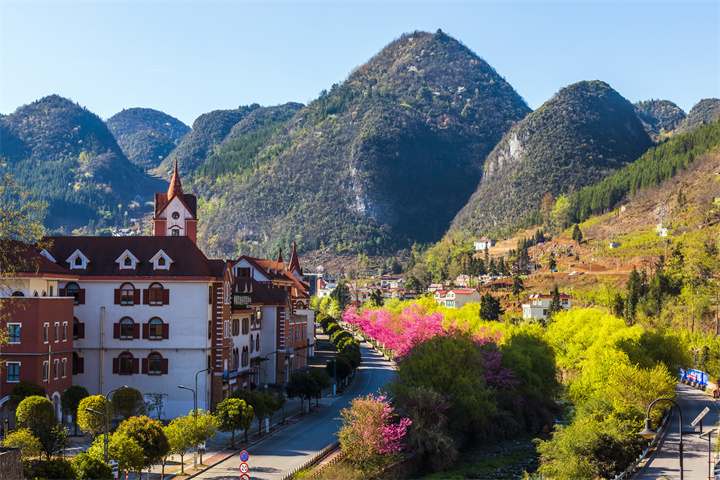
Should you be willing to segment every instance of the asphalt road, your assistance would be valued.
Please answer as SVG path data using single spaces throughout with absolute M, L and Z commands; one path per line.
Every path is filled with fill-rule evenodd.
M 366 343 L 362 343 L 363 361 L 358 371 L 358 377 L 353 384 L 344 394 L 322 409 L 299 422 L 248 448 L 249 458 L 248 462 L 249 470 L 248 475 L 253 480 L 278 480 L 304 463 L 325 447 L 337 440 L 335 434 L 341 425 L 340 410 L 347 407 L 354 398 L 371 393 L 375 393 L 394 376 L 393 366 Z M 194 478 L 201 479 L 239 479 L 240 456 L 236 455 L 227 460 L 208 469 Z
M 669 422 L 668 427 L 655 452 L 641 470 L 632 476 L 632 480 L 654 480 L 661 479 L 680 480 L 679 461 L 679 430 L 680 416 L 675 408 Z M 703 432 L 715 426 L 720 417 L 718 406 L 711 396 L 706 393 L 679 382 L 677 390 L 678 396 L 676 400 L 681 407 L 683 426 L 683 431 L 690 431 L 694 430 L 690 424 L 704 408 L 708 407 L 711 411 L 703 418 Z M 707 436 L 701 438 L 696 434 L 683 434 L 683 445 L 684 449 L 683 462 L 683 469 L 684 479 L 689 480 L 708 479 L 708 443 Z M 712 434 L 713 452 L 716 439 L 716 435 Z

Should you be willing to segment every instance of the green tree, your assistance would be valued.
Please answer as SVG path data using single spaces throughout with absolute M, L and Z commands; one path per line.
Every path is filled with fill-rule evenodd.
M 106 408 L 106 398 L 102 395 L 94 395 L 82 399 L 79 404 L 77 411 L 77 422 L 81 429 L 86 432 L 91 434 L 95 438 L 99 434 L 104 432 L 105 424 L 105 420 L 103 416 L 87 411 L 89 409 L 93 410 L 97 412 L 104 413 Z M 111 402 L 107 407 L 111 416 L 113 406 Z
M 552 298 L 548 307 L 546 317 L 548 321 L 551 320 L 554 315 L 559 312 L 563 311 L 559 290 L 557 285 L 554 285 L 552 294 Z
M 583 239 L 583 235 L 581 229 L 580 229 L 578 224 L 576 223 L 573 228 L 572 235 L 572 239 L 580 244 L 581 243 Z
M 25 465 L 28 466 L 30 460 L 39 457 L 42 451 L 42 447 L 39 440 L 35 437 L 30 429 L 26 428 L 21 428 L 13 431 L 7 435 L 2 446 L 20 449 L 21 457 Z
M 217 418 L 211 413 L 198 408 L 196 420 L 194 423 L 193 436 L 196 445 L 200 445 L 213 438 L 217 433 L 218 427 Z M 202 454 L 200 454 L 200 464 L 202 464 Z
M 331 382 L 328 374 L 323 370 L 319 368 L 311 368 L 307 373 L 312 377 L 315 382 L 316 388 L 315 390 L 316 406 L 318 405 L 318 400 L 321 396 L 322 390 L 331 386 Z
M 137 389 L 130 387 L 118 389 L 112 396 L 111 402 L 113 406 L 113 410 L 116 415 L 123 420 L 127 420 L 132 417 L 146 414 L 145 405 L 142 393 Z
M 40 480 L 76 480 L 76 473 L 70 461 L 64 459 L 58 458 L 56 459 L 49 459 L 36 466 L 34 470 L 34 478 Z
M 77 436 L 77 411 L 81 400 L 89 396 L 89 393 L 86 388 L 78 385 L 74 385 L 67 388 L 61 395 L 61 406 L 63 414 L 71 416 L 75 427 L 74 435 Z
M 517 274 L 513 277 L 512 294 L 516 296 L 517 300 L 519 300 L 519 296 L 521 292 L 525 290 L 524 284 L 522 279 Z
M 235 398 L 227 398 L 218 405 L 216 413 L 218 421 L 218 427 L 220 431 L 227 432 L 231 432 L 231 448 L 235 450 L 235 431 L 240 429 L 245 431 L 245 441 L 248 442 L 247 431 L 252 423 L 254 416 L 253 409 L 243 400 Z
M 16 416 L 20 425 L 27 427 L 40 442 L 43 451 L 49 459 L 54 452 L 57 442 L 53 437 L 60 433 L 53 427 L 59 423 L 55 420 L 53 404 L 50 400 L 42 396 L 29 396 L 20 402 L 16 410 Z
M 308 405 L 310 406 L 310 399 L 317 395 L 318 387 L 316 380 L 308 373 L 303 373 L 299 372 L 297 373 L 293 373 L 290 380 L 286 386 L 286 393 L 289 398 L 300 398 L 301 402 L 301 413 L 302 411 L 302 405 L 305 399 L 308 401 Z
M 267 413 L 268 407 L 266 403 L 266 397 L 258 392 L 252 392 L 240 389 L 233 392 L 231 396 L 237 398 L 244 400 L 252 409 L 254 415 L 258 423 L 258 434 L 261 434 L 261 425 L 263 419 Z
M 405 290 L 409 292 L 418 293 L 422 292 L 423 288 L 419 280 L 414 276 L 411 273 L 407 278 L 407 279 L 404 285 Z
M 163 428 L 169 442 L 170 448 L 170 453 L 180 455 L 181 473 L 184 476 L 184 455 L 194 447 L 194 439 L 187 433 L 193 430 L 194 426 L 194 418 L 190 416 L 181 416 L 171 421 L 169 425 Z
M 625 303 L 625 317 L 631 322 L 634 320 L 636 312 L 636 308 L 641 297 L 643 296 L 644 290 L 642 279 L 635 266 L 630 274 L 630 275 L 626 284 L 626 288 L 628 292 Z
M 81 453 L 70 460 L 76 476 L 77 480 L 113 480 L 113 475 L 112 468 L 103 461 L 86 453 Z
M 352 301 L 349 289 L 347 285 L 344 281 L 340 281 L 337 285 L 335 289 L 331 292 L 330 297 L 336 304 L 340 312 L 344 311 L 350 303 Z
M 382 293 L 382 292 L 379 288 L 372 291 L 370 297 L 370 302 L 372 306 L 377 307 L 382 307 L 384 303 L 384 299 Z
M 481 304 L 479 314 L 481 319 L 485 321 L 497 321 L 500 315 L 504 314 L 504 310 L 501 308 L 500 301 L 488 292 L 481 297 Z
M 45 397 L 46 393 L 45 388 L 33 382 L 27 381 L 21 381 L 16 384 L 10 389 L 9 398 L 7 403 L 9 409 L 14 410 L 17 408 L 21 401 L 30 396 L 40 396 Z
M 119 471 L 128 471 L 136 473 L 139 479 L 145 464 L 145 457 L 142 449 L 135 439 L 122 433 L 114 432 L 109 438 L 108 450 L 109 458 L 118 460 L 118 465 Z M 104 441 L 103 437 L 97 437 L 88 451 L 88 454 L 98 459 L 104 459 Z
M 148 470 L 153 465 L 157 463 L 168 454 L 170 448 L 167 437 L 163 431 L 161 422 L 158 420 L 153 420 L 148 417 L 144 416 L 134 416 L 120 423 L 115 433 L 125 435 L 135 440 L 142 450 L 144 457 L 143 467 Z

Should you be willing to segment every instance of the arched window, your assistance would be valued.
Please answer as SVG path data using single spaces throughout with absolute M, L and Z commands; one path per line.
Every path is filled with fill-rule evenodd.
M 33 295 L 34 297 L 38 297 L 39 296 L 37 291 L 35 290 Z
M 129 256 L 124 259 L 124 266 L 129 267 L 133 266 L 132 265 L 132 260 Z
M 162 363 L 163 358 L 160 353 L 155 352 L 148 355 L 148 374 L 153 375 L 158 375 L 162 374 Z
M 248 334 L 249 330 L 249 318 L 243 318 L 242 321 L 242 334 L 244 335 Z
M 258 351 L 260 350 L 260 343 L 259 338 L 259 334 L 260 333 L 256 334 L 255 346 Z
M 118 373 L 122 375 L 129 375 L 133 374 L 133 363 L 134 358 L 132 354 L 128 352 L 124 352 L 119 355 L 118 360 Z
M 84 338 L 85 334 L 84 323 L 79 322 L 79 320 L 75 317 L 73 317 L 73 339 L 75 340 Z
M 154 283 L 149 286 L 148 292 L 149 302 L 148 300 L 149 305 L 163 305 L 164 295 L 164 290 L 163 286 L 159 283 Z
M 66 296 L 70 296 L 74 297 L 74 303 L 75 305 L 79 305 L 79 301 L 80 289 L 77 283 L 72 282 L 67 284 L 65 288 L 65 292 Z
M 167 337 L 163 336 L 165 326 L 163 321 L 157 317 L 153 317 L 148 323 L 148 333 L 147 338 L 151 340 L 160 340 Z
M 12 297 L 23 297 L 25 296 L 23 292 L 21 291 L 15 291 L 12 293 Z
M 120 293 L 120 305 L 134 305 L 135 295 L 135 287 L 130 283 L 126 283 L 121 286 Z
M 242 363 L 241 365 L 243 368 L 247 366 L 249 362 L 248 346 L 244 346 L 242 352 Z
M 254 342 L 251 334 L 250 339 L 249 349 L 250 353 L 253 353 L 254 349 Z
M 128 317 L 124 317 L 120 322 L 120 339 L 134 339 L 133 331 L 134 333 L 134 327 L 135 323 L 132 319 Z
M 74 375 L 84 373 L 84 358 L 80 357 L 76 352 L 73 352 L 72 374 Z

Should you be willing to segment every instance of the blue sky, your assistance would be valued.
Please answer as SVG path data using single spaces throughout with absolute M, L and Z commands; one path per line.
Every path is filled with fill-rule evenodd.
M 404 32 L 442 30 L 465 44 L 497 70 L 534 110 L 567 85 L 583 80 L 603 80 L 632 102 L 654 98 L 672 100 L 686 111 L 703 98 L 720 97 L 720 1 L 657 1 L 464 1 L 460 2 L 416 1 L 372 2 L 358 1 L 284 2 L 220 1 L 66 1 L 0 0 L 0 112 L 7 115 L 22 105 L 54 93 L 67 97 L 106 119 L 125 108 L 146 107 L 162 110 L 190 125 L 201 113 L 251 104 L 274 105 L 291 101 L 309 103 L 322 90 L 344 80 L 348 74 Z

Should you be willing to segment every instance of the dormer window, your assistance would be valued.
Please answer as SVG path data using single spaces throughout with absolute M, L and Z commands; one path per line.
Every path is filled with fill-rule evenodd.
M 118 265 L 118 268 L 122 270 L 132 270 L 136 269 L 138 262 L 139 264 L 139 259 L 132 254 L 129 250 L 125 250 L 115 261 Z
M 88 258 L 79 251 L 81 250 L 76 250 L 66 261 L 70 266 L 71 270 L 79 269 L 83 269 L 87 268 L 87 264 L 90 262 Z
M 173 261 L 163 250 L 159 250 L 150 260 L 150 262 L 153 266 L 153 269 L 158 270 L 169 270 L 171 265 Z

